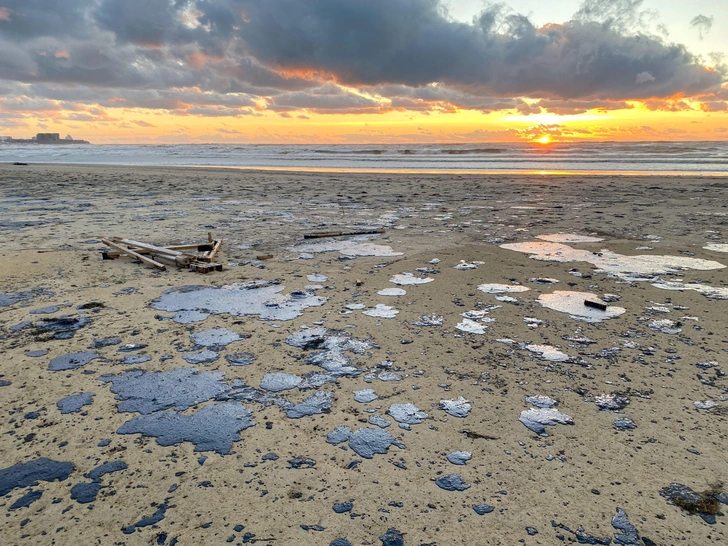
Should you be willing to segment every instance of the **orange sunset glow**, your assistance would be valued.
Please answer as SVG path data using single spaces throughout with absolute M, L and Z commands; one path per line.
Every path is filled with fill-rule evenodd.
M 267 2 L 219 0 L 215 12 L 207 3 L 190 1 L 164 12 L 123 2 L 67 2 L 65 12 L 47 20 L 20 3 L 0 7 L 0 42 L 15 63 L 0 66 L 0 133 L 25 137 L 41 132 L 69 133 L 99 143 L 282 143 L 569 142 L 591 140 L 725 140 L 728 135 L 728 90 L 723 52 L 705 49 L 725 46 L 711 31 L 713 17 L 695 18 L 693 34 L 681 34 L 687 45 L 634 22 L 645 20 L 643 2 L 625 2 L 616 18 L 611 10 L 600 11 L 593 2 L 571 2 L 572 17 L 556 23 L 538 9 L 528 17 L 513 15 L 525 0 L 514 0 L 511 5 L 478 7 L 466 0 L 453 3 L 446 15 L 438 1 L 365 6 L 356 4 L 327 13 L 320 2 L 298 2 L 294 11 L 282 0 Z M 325 30 L 317 34 L 291 32 L 303 18 Z M 357 37 L 341 47 L 338 30 Z M 513 61 L 505 52 L 517 48 L 521 57 Z M 666 22 L 682 30 L 674 12 Z M 67 20 L 67 27 L 49 26 L 58 19 Z M 357 10 L 369 10 L 370 18 L 356 17 Z M 581 59 L 565 53 L 580 50 Z

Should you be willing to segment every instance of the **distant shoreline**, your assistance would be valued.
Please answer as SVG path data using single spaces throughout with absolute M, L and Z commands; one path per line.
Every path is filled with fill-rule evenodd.
M 98 168 L 108 167 L 136 169 L 183 169 L 238 170 L 255 173 L 270 173 L 351 174 L 414 175 L 424 176 L 429 175 L 454 175 L 460 177 L 480 177 L 484 175 L 501 176 L 536 177 L 630 177 L 647 178 L 651 177 L 672 178 L 728 178 L 728 171 L 641 171 L 573 170 L 551 170 L 505 169 L 499 170 L 477 169 L 425 169 L 369 168 L 278 166 L 210 165 L 194 165 L 115 163 L 44 162 L 24 161 L 25 165 L 43 166 L 47 167 Z M 14 161 L 0 161 L 1 166 L 13 166 Z

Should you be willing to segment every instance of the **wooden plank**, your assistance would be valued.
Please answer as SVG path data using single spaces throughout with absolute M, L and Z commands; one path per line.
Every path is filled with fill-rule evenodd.
M 172 250 L 195 250 L 199 252 L 204 252 L 209 251 L 213 249 L 213 245 L 207 243 L 202 244 L 177 245 L 168 245 L 164 247 Z
M 106 245 L 122 253 L 133 257 L 143 262 L 156 268 L 161 270 L 166 271 L 166 266 L 152 259 L 137 253 L 115 242 L 113 242 L 107 239 L 102 239 L 102 242 Z
M 152 258 L 159 262 L 175 266 L 179 268 L 185 268 L 190 266 L 188 265 L 196 259 L 192 256 L 186 255 L 174 257 L 158 254 L 151 254 Z
M 121 243 L 129 247 L 147 250 L 155 253 L 172 256 L 180 256 L 184 253 L 180 251 L 154 245 L 124 238 L 113 238 L 112 240 L 118 243 Z
M 209 252 L 208 257 L 213 260 L 215 256 L 220 249 L 223 241 L 222 242 L 222 239 L 214 242 L 214 246 L 212 250 Z
M 208 252 L 204 253 L 202 256 L 198 257 L 198 261 L 208 262 L 212 262 L 215 256 L 221 247 L 222 243 L 222 239 L 214 242 L 213 248 Z
M 206 252 L 211 251 L 214 247 L 212 245 L 206 244 L 184 245 L 170 245 L 162 248 L 179 251 L 184 250 L 195 250 L 199 252 Z M 132 246 L 131 249 L 139 254 L 149 254 L 153 251 Z M 121 254 L 119 251 L 105 251 L 109 259 L 118 258 Z M 188 256 L 194 259 L 194 255 L 185 253 L 182 255 Z
M 101 253 L 107 257 L 104 259 L 114 259 L 127 254 L 126 252 L 122 252 L 115 250 L 108 250 Z M 149 250 L 135 248 L 131 247 L 130 250 L 139 254 L 147 255 L 151 253 Z
M 385 229 L 374 229 L 372 230 L 362 230 L 345 232 L 345 231 L 330 232 L 312 233 L 304 234 L 304 239 L 323 238 L 331 237 L 348 236 L 360 235 L 379 234 L 385 233 Z
M 222 271 L 223 269 L 222 264 L 216 263 L 209 263 L 201 262 L 197 261 L 190 264 L 190 269 L 197 272 L 202 273 L 208 273 L 214 271 Z

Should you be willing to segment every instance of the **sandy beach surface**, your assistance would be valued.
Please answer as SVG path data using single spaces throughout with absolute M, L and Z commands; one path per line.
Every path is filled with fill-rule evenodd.
M 0 508 L 0 544 L 190 545 L 209 544 L 402 545 L 708 544 L 728 542 L 725 516 L 684 511 L 677 496 L 704 491 L 728 479 L 728 329 L 728 194 L 726 178 L 309 173 L 154 167 L 0 165 Z M 119 236 L 160 244 L 206 241 L 208 232 L 225 241 L 219 259 L 225 270 L 204 275 L 174 268 L 160 272 L 126 258 L 101 260 L 101 236 Z M 380 235 L 303 240 L 305 233 L 383 228 Z M 728 498 L 716 488 L 710 505 L 728 512 Z

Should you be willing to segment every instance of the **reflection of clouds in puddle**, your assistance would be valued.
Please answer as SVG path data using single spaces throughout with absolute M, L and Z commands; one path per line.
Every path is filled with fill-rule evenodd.
M 599 322 L 602 320 L 615 318 L 625 313 L 626 309 L 616 306 L 608 306 L 605 310 L 589 307 L 585 305 L 585 301 L 591 301 L 600 302 L 600 299 L 595 294 L 591 293 L 567 291 L 556 291 L 551 294 L 543 294 L 539 296 L 538 300 L 543 307 L 569 314 L 572 318 L 589 322 Z
M 603 272 L 618 277 L 627 277 L 631 275 L 645 275 L 650 276 L 677 273 L 687 269 L 704 270 L 712 270 L 725 268 L 726 266 L 714 261 L 682 256 L 659 256 L 645 255 L 627 256 L 605 250 L 596 253 L 590 251 L 575 249 L 565 244 L 544 242 L 522 242 L 524 243 L 502 244 L 502 248 L 530 254 L 532 259 L 543 261 L 562 262 L 587 262 L 597 267 L 599 272 Z
M 554 408 L 532 408 L 521 412 L 519 421 L 530 430 L 543 437 L 548 437 L 545 428 L 547 426 L 553 426 L 558 424 L 567 425 L 574 425 L 573 418 L 560 412 Z
M 406 295 L 406 291 L 404 289 L 396 288 L 386 288 L 388 289 L 384 289 L 377 292 L 378 295 L 387 296 L 401 296 Z
M 289 295 L 279 294 L 285 287 L 266 281 L 256 281 L 248 283 L 226 285 L 219 288 L 199 286 L 188 286 L 173 288 L 165 291 L 161 297 L 153 301 L 151 305 L 154 309 L 172 312 L 203 309 L 212 314 L 229 314 L 234 316 L 259 315 L 262 320 L 291 320 L 301 315 L 303 310 L 309 307 L 323 305 L 328 299 L 308 293 L 296 292 Z
M 402 256 L 403 253 L 394 251 L 390 246 L 384 245 L 378 245 L 370 242 L 371 236 L 361 236 L 343 240 L 330 240 L 299 244 L 288 248 L 291 251 L 301 253 L 320 253 L 337 251 L 344 255 L 351 256 L 366 256 L 389 257 Z
M 706 245 L 703 248 L 707 250 L 711 250 L 711 251 L 727 253 L 728 251 L 728 244 L 711 243 Z
M 468 333 L 476 334 L 481 335 L 485 333 L 487 326 L 470 319 L 464 318 L 462 322 L 456 325 L 456 329 Z
M 565 362 L 570 360 L 570 357 L 566 354 L 562 352 L 555 347 L 548 345 L 537 345 L 534 344 L 530 345 L 526 345 L 525 349 L 538 355 L 543 360 L 555 362 Z
M 728 299 L 728 287 L 716 287 L 698 284 L 688 284 L 676 282 L 664 282 L 653 283 L 652 285 L 660 289 L 677 291 L 689 290 L 698 292 L 710 299 L 724 300 Z
M 387 305 L 382 304 L 378 304 L 373 308 L 363 311 L 363 314 L 368 316 L 382 318 L 394 318 L 398 313 L 399 315 L 399 310 Z
M 482 292 L 491 294 L 512 293 L 517 293 L 529 291 L 530 289 L 527 287 L 519 285 L 512 285 L 493 283 L 491 284 L 482 284 L 478 286 L 478 290 L 482 291 Z
M 399 285 L 412 285 L 425 284 L 434 281 L 434 279 L 426 277 L 417 277 L 408 271 L 404 273 L 395 275 L 390 278 L 389 282 Z
M 594 243 L 603 241 L 603 239 L 601 238 L 586 236 L 575 234 L 563 233 L 559 233 L 551 234 L 537 235 L 536 238 L 545 241 L 557 243 Z
M 649 323 L 648 326 L 651 330 L 663 333 L 672 335 L 679 334 L 682 330 L 680 327 L 680 323 L 667 319 L 663 319 L 659 320 L 654 320 Z

